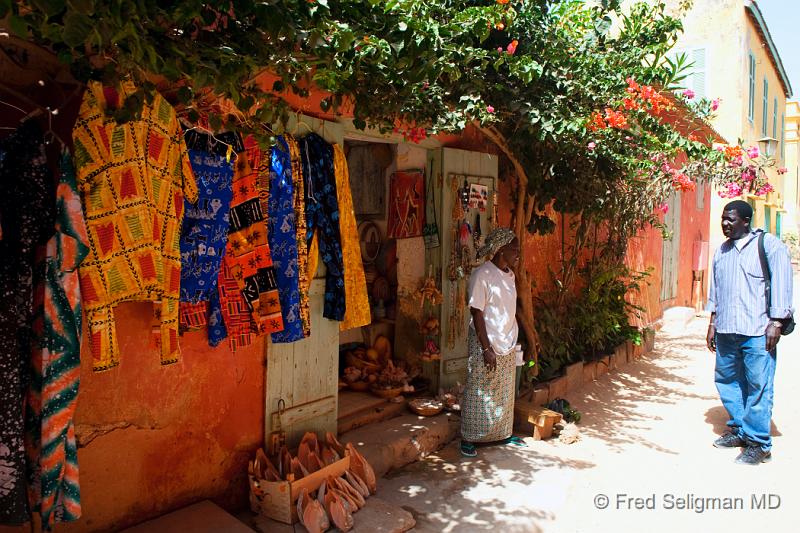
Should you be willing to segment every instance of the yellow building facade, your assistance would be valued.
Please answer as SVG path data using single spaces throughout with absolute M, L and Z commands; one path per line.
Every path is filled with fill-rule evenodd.
M 784 183 L 783 207 L 786 211 L 786 221 L 783 231 L 787 233 L 800 233 L 800 192 L 800 143 L 800 102 L 796 101 L 787 101 L 786 117 L 784 133 L 785 145 L 784 149 L 786 173 L 783 177 Z
M 746 146 L 757 146 L 775 159 L 775 165 L 768 170 L 768 177 L 775 190 L 765 198 L 750 195 L 746 198 L 755 208 L 753 227 L 762 227 L 776 234 L 782 233 L 787 227 L 795 228 L 797 219 L 787 207 L 787 193 L 792 195 L 790 203 L 797 206 L 797 187 L 788 183 L 790 173 L 780 175 L 777 170 L 783 167 L 789 168 L 787 161 L 787 102 L 792 95 L 792 89 L 775 45 L 755 0 L 696 0 L 684 17 L 684 30 L 674 49 L 676 53 L 684 53 L 689 61 L 694 63 L 684 84 L 695 91 L 697 97 L 720 98 L 720 106 L 712 123 L 715 129 L 731 143 L 741 138 Z M 711 250 L 715 249 L 724 240 L 718 223 L 722 208 L 729 200 L 714 192 L 711 205 Z M 671 0 L 666 3 L 677 10 L 681 0 Z

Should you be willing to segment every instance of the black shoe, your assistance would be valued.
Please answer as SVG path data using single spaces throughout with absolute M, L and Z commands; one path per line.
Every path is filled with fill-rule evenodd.
M 742 453 L 735 459 L 735 463 L 746 465 L 756 465 L 770 461 L 772 457 L 770 451 L 764 451 L 759 444 L 748 445 Z
M 713 446 L 719 448 L 738 448 L 743 447 L 746 445 L 745 441 L 738 436 L 732 433 L 728 432 L 723 435 L 714 441 Z

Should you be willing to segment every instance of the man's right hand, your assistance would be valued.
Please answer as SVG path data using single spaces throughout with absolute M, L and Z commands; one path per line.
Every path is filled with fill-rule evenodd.
M 707 348 L 712 352 L 716 352 L 715 330 L 715 326 L 713 323 L 709 325 L 706 340 L 707 344 Z
M 494 371 L 496 368 L 496 355 L 493 349 L 490 347 L 489 349 L 483 352 L 484 363 L 488 371 Z

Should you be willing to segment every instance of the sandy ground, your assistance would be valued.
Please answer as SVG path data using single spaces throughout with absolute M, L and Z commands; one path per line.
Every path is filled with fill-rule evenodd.
M 732 463 L 738 451 L 713 449 L 711 443 L 725 428 L 727 414 L 720 403 L 713 382 L 713 356 L 705 347 L 706 319 L 697 319 L 686 325 L 658 332 L 655 352 L 588 385 L 567 400 L 584 415 L 579 426 L 581 439 L 570 446 L 554 440 L 535 442 L 528 438 L 528 448 L 499 447 L 481 448 L 476 459 L 461 458 L 455 441 L 440 452 L 380 480 L 378 496 L 410 511 L 417 520 L 416 532 L 441 533 L 457 531 L 536 532 L 687 532 L 743 531 L 800 532 L 800 360 L 800 330 L 782 339 L 779 345 L 773 424 L 773 461 L 753 468 Z M 796 310 L 800 284 L 795 278 Z

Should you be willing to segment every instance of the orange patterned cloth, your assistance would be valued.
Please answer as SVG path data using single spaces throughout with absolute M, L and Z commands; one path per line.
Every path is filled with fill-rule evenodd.
M 233 197 L 231 205 L 228 241 L 224 261 L 225 269 L 236 281 L 250 316 L 253 333 L 257 336 L 283 330 L 283 323 L 276 279 L 267 238 L 266 213 L 262 208 L 264 196 L 263 184 L 264 180 L 259 171 L 262 161 L 268 161 L 252 137 L 245 139 L 245 152 L 237 158 L 233 180 Z M 234 337 L 228 321 L 239 321 L 229 314 L 224 317 L 229 336 Z M 223 308 L 230 307 L 224 298 L 220 300 Z M 236 346 L 248 344 L 239 341 Z
M 106 370 L 119 364 L 119 347 L 116 334 L 113 309 L 119 303 L 125 301 L 161 301 L 156 316 L 160 316 L 159 338 L 162 364 L 175 363 L 179 358 L 178 327 L 180 272 L 181 268 L 179 236 L 183 216 L 184 196 L 192 203 L 197 200 L 197 190 L 180 127 L 173 107 L 159 94 L 143 108 L 141 118 L 119 125 L 105 110 L 120 104 L 136 89 L 131 82 L 123 84 L 119 90 L 105 89 L 96 81 L 88 84 L 73 132 L 75 163 L 88 229 L 90 253 L 79 269 L 81 288 L 95 370 Z
M 310 282 L 313 278 L 315 272 L 309 272 L 308 265 L 310 255 L 306 240 L 307 232 L 307 224 L 305 214 L 305 193 L 299 147 L 296 141 L 293 137 L 286 135 L 285 139 L 289 148 L 291 160 L 291 168 L 293 183 L 295 222 L 297 237 L 298 265 L 298 284 L 300 296 L 300 313 L 303 324 L 304 337 L 309 337 L 311 332 L 311 325 L 309 299 Z
M 360 252 L 361 248 L 352 198 L 347 161 L 341 146 L 334 144 L 334 166 L 336 179 L 337 197 L 339 205 L 339 221 L 344 267 L 344 273 L 346 308 L 344 319 L 339 325 L 340 331 L 362 326 L 371 323 L 370 308 L 364 271 Z

